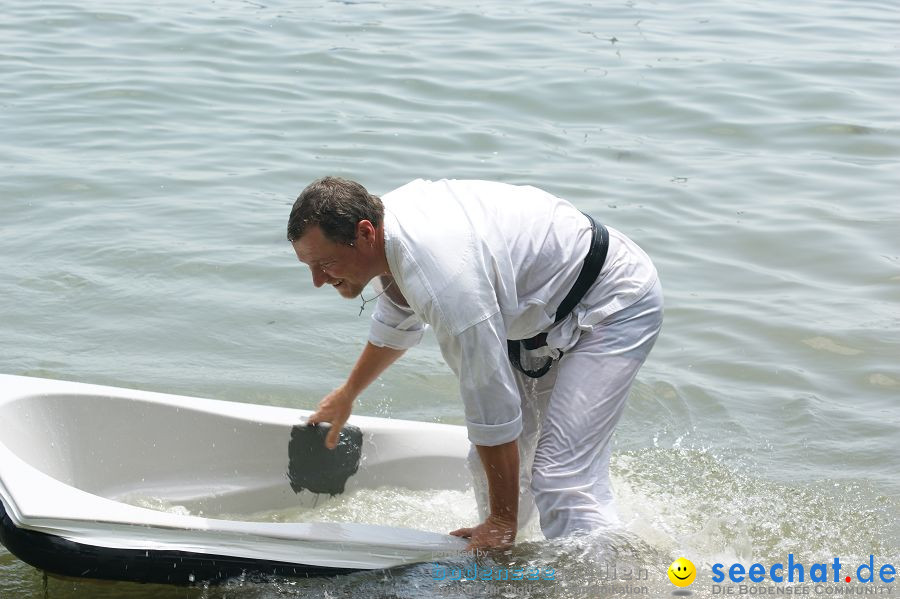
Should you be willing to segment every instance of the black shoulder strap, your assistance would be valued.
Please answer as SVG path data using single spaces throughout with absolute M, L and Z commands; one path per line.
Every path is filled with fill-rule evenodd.
M 605 226 L 596 222 L 594 218 L 585 213 L 590 222 L 592 231 L 592 241 L 581 270 L 572 288 L 560 304 L 556 313 L 554 324 L 558 323 L 569 315 L 577 304 L 582 299 L 598 277 L 606 258 L 608 252 L 609 236 L 608 231 Z
M 591 226 L 591 243 L 576 281 L 557 309 L 554 324 L 558 323 L 569 315 L 597 279 L 606 259 L 609 242 L 609 234 L 607 228 L 585 212 Z M 540 336 L 547 337 L 543 333 L 534 338 L 523 340 L 507 340 L 509 358 L 512 366 L 530 378 L 539 378 L 548 372 L 552 364 L 552 358 L 548 358 L 542 366 L 535 370 L 526 370 L 521 363 L 521 345 L 525 344 L 528 349 L 535 349 L 529 345 L 541 346 L 546 343 L 532 344 L 528 343 Z

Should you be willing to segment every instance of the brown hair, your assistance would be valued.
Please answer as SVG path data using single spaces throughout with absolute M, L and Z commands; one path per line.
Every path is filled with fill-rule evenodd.
M 350 244 L 355 241 L 357 224 L 362 220 L 369 220 L 376 229 L 383 221 L 384 207 L 380 198 L 371 194 L 359 183 L 341 178 L 328 176 L 317 180 L 310 184 L 302 191 L 293 205 L 288 221 L 287 232 L 287 239 L 292 242 L 300 238 L 310 227 L 319 226 L 326 238 L 336 243 Z

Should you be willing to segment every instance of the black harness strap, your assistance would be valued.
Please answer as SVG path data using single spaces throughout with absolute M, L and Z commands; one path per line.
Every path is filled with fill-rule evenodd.
M 556 312 L 554 324 L 558 323 L 569 315 L 577 304 L 584 296 L 596 280 L 605 262 L 608 251 L 609 241 L 608 229 L 586 213 L 585 215 L 590 221 L 592 233 L 590 248 L 577 278 L 572 288 L 562 301 Z M 515 368 L 530 378 L 539 378 L 548 372 L 552 364 L 553 359 L 548 357 L 545 363 L 539 368 L 535 370 L 529 370 L 524 368 L 521 363 L 521 346 L 528 350 L 532 350 L 546 345 L 547 333 L 542 333 L 534 337 L 522 340 L 507 340 L 509 359 Z

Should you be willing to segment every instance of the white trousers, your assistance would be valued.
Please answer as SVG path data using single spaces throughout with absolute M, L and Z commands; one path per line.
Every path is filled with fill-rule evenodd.
M 609 478 L 609 464 L 613 431 L 620 418 L 634 378 L 655 343 L 662 324 L 663 306 L 661 286 L 658 282 L 638 302 L 612 315 L 585 333 L 542 378 L 532 379 L 515 370 L 522 404 L 523 431 L 518 440 L 520 456 L 520 484 L 519 525 L 526 526 L 537 508 L 543 533 L 547 539 L 620 526 Z M 489 508 L 486 477 L 474 445 L 469 452 L 469 464 L 475 483 L 476 498 L 482 520 L 487 517 Z M 528 363 L 523 355 L 523 366 L 535 369 L 537 362 Z

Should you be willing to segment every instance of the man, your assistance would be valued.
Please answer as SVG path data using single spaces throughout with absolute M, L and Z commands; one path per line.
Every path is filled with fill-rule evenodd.
M 662 320 L 662 297 L 656 271 L 648 256 L 622 233 L 594 222 L 569 203 L 533 187 L 478 181 L 414 181 L 378 199 L 357 183 L 328 176 L 309 185 L 299 196 L 289 216 L 288 235 L 299 260 L 310 267 L 315 287 L 330 284 L 345 298 L 357 298 L 369 282 L 377 278 L 382 288 L 372 318 L 369 339 L 346 382 L 325 397 L 307 423 L 332 423 L 325 445 L 334 448 L 357 395 L 422 336 L 427 325 L 433 328 L 444 358 L 458 376 L 469 439 L 474 447 L 470 456 L 483 523 L 450 533 L 470 540 L 469 548 L 508 547 L 536 504 L 544 534 L 549 538 L 617 526 L 618 520 L 609 483 L 610 439 L 635 376 L 657 338 Z

